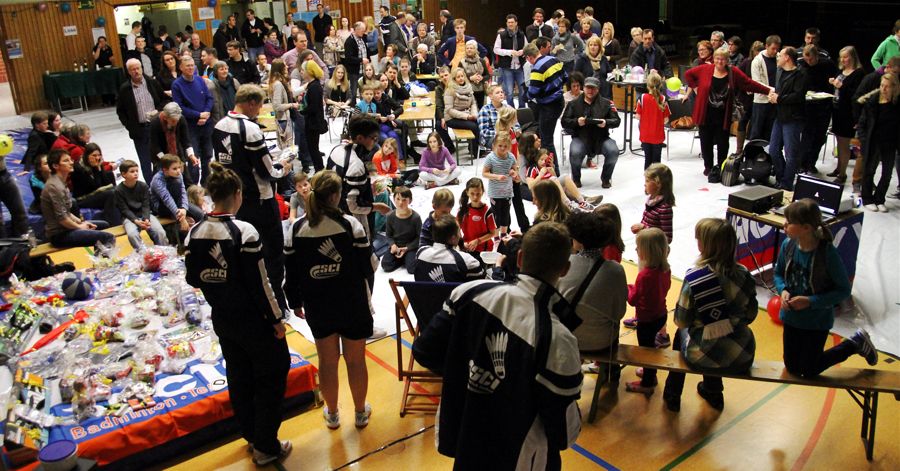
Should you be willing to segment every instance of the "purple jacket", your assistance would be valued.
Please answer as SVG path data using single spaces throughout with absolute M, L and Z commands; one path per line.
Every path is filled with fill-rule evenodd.
M 436 170 L 452 170 L 456 168 L 457 164 L 446 147 L 442 146 L 439 153 L 435 154 L 430 148 L 426 148 L 423 152 L 419 164 L 419 170 L 422 172 L 432 173 Z

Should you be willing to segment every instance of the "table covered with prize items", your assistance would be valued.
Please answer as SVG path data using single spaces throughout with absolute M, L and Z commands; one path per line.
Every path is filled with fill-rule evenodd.
M 5 404 L 5 450 L 27 448 L 37 451 L 52 443 L 67 441 L 77 443 L 77 455 L 107 465 L 181 438 L 231 417 L 225 366 L 203 294 L 185 283 L 183 259 L 170 247 L 153 247 L 120 260 L 106 257 L 95 257 L 93 269 L 63 274 L 30 283 L 15 282 L 5 295 L 5 313 L 0 314 L 0 405 Z M 317 390 L 317 369 L 296 352 L 292 352 L 285 397 L 291 398 Z

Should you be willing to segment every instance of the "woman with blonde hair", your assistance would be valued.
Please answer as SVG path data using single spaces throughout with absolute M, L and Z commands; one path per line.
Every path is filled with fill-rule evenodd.
M 580 39 L 585 43 L 593 37 L 596 37 L 596 35 L 592 30 L 592 23 L 590 18 L 585 18 L 578 21 L 578 29 L 577 33 Z
M 539 180 L 531 187 L 533 202 L 538 210 L 534 218 L 534 225 L 544 222 L 551 222 L 564 223 L 572 213 L 568 205 L 564 203 L 562 194 L 557 183 L 551 180 Z
M 828 80 L 835 87 L 832 121 L 832 131 L 837 139 L 838 161 L 836 169 L 826 176 L 835 177 L 835 182 L 840 183 L 846 182 L 846 171 L 850 158 L 850 140 L 856 136 L 857 119 L 853 112 L 853 97 L 865 74 L 856 50 L 853 46 L 846 46 L 840 50 L 839 55 L 840 72 L 837 77 Z M 857 158 L 854 169 L 852 181 L 855 190 L 859 187 L 862 179 L 864 163 Z
M 456 129 L 468 129 L 474 133 L 475 139 L 469 142 L 471 155 L 475 156 L 477 152 L 477 144 L 479 140 L 479 128 L 476 121 L 478 112 L 473 88 L 468 79 L 465 69 L 460 66 L 452 70 L 450 81 L 444 93 L 444 118 L 448 127 Z
M 607 82 L 608 73 L 612 71 L 612 67 L 605 53 L 602 39 L 596 36 L 594 36 L 587 41 L 584 51 L 578 55 L 575 61 L 574 70 L 583 74 L 585 78 L 594 77 L 600 81 L 600 91 L 602 96 L 608 99 L 612 98 L 611 86 Z
M 275 115 L 277 126 L 276 136 L 278 149 L 285 150 L 294 145 L 294 134 L 291 122 L 291 114 L 299 108 L 299 104 L 294 99 L 292 94 L 286 65 L 282 59 L 275 59 L 271 65 L 271 70 L 269 74 L 268 89 L 269 96 Z
M 349 112 L 353 98 L 350 94 L 350 83 L 348 77 L 347 70 L 344 65 L 338 65 L 334 70 L 330 78 L 325 85 L 325 102 L 327 106 L 329 116 L 336 117 Z
M 896 75 L 892 73 L 885 73 L 881 78 L 879 89 L 873 91 L 859 98 L 862 110 L 858 123 L 858 130 L 861 143 L 863 160 L 865 164 L 865 174 L 862 183 L 862 197 L 865 208 L 871 211 L 889 212 L 884 202 L 891 179 L 897 153 L 900 148 L 900 133 L 897 132 L 900 127 L 900 84 Z M 881 175 L 876 187 L 874 178 L 879 165 L 881 163 Z
M 364 16 L 362 20 L 366 26 L 365 35 L 365 40 L 367 51 L 367 55 L 369 59 L 370 63 L 377 64 L 378 62 L 378 47 L 380 36 L 380 30 L 376 26 L 375 19 L 371 16 Z
M 363 89 L 367 87 L 378 87 L 381 85 L 376 70 L 375 65 L 372 61 L 363 66 L 363 72 L 358 81 L 358 87 L 357 89 L 360 97 Z
M 603 23 L 601 37 L 603 47 L 608 61 L 614 66 L 622 56 L 621 47 L 617 39 L 615 39 L 615 30 L 613 24 L 610 22 Z
M 328 131 L 328 125 L 324 113 L 324 93 L 321 81 L 325 73 L 314 60 L 307 60 L 299 65 L 301 77 L 306 87 L 306 92 L 303 96 L 303 106 L 301 112 L 305 118 L 305 133 L 307 148 L 312 165 L 316 172 L 324 168 L 323 159 L 324 155 L 319 149 L 319 141 L 320 135 Z
M 629 45 L 628 56 L 626 56 L 630 58 L 634 51 L 636 49 L 642 45 L 642 41 L 643 29 L 640 27 L 632 27 L 630 30 L 630 36 L 633 38 Z

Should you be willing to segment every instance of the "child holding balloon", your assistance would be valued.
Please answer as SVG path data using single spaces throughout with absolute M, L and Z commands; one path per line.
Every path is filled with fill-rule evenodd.
M 641 146 L 644 153 L 644 169 L 646 170 L 651 164 L 660 162 L 662 149 L 665 138 L 664 126 L 671 114 L 668 105 L 666 98 L 661 91 L 663 83 L 662 77 L 655 71 L 651 71 L 647 79 L 648 92 L 643 94 L 636 104 L 635 113 L 640 121 L 639 125 Z
M 859 354 L 865 358 L 869 365 L 875 365 L 878 360 L 877 352 L 866 331 L 860 328 L 850 337 L 829 350 L 822 351 L 834 322 L 834 306 L 850 296 L 850 283 L 842 261 L 832 242 L 832 235 L 822 222 L 821 213 L 815 199 L 801 199 L 790 204 L 785 210 L 786 221 L 784 229 L 788 237 L 782 244 L 775 268 L 775 284 L 781 299 L 780 317 L 784 324 L 783 341 L 785 368 L 793 374 L 806 377 L 816 376 L 827 368 L 844 361 L 854 354 Z

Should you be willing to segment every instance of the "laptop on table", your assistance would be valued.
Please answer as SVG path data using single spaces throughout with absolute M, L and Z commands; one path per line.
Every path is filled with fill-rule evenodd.
M 797 176 L 792 201 L 793 202 L 806 198 L 816 200 L 822 214 L 823 221 L 828 221 L 834 218 L 839 212 L 843 191 L 844 185 L 812 177 L 808 175 L 801 174 Z M 784 210 L 786 206 L 785 205 L 772 211 L 776 214 L 784 215 Z

